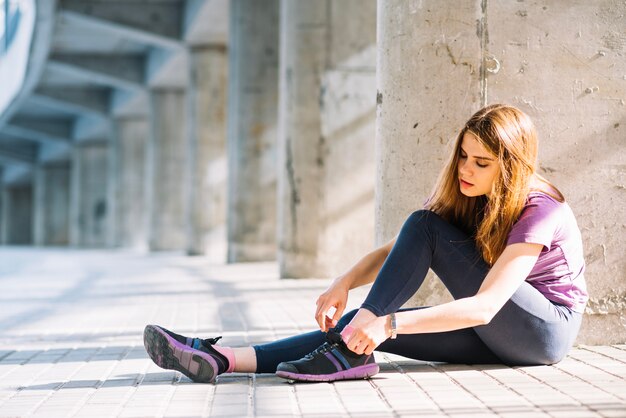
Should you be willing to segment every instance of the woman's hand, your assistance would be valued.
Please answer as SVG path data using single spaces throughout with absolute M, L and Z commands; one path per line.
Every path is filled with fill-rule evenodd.
M 350 350 L 358 354 L 364 354 L 369 355 L 383 342 L 389 337 L 390 329 L 388 325 L 389 320 L 388 316 L 377 317 L 371 314 L 375 318 L 355 326 L 351 324 L 347 326 L 348 332 L 342 333 L 347 346 Z
M 324 293 L 319 296 L 316 303 L 317 307 L 315 315 L 315 318 L 319 325 L 321 331 L 327 332 L 329 328 L 336 326 L 346 307 L 348 296 L 349 286 L 344 283 L 346 281 L 341 277 L 335 280 Z M 328 317 L 327 314 L 331 308 L 336 309 L 331 318 Z

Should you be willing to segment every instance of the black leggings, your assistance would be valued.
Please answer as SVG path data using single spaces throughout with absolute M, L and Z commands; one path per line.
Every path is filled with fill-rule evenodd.
M 404 334 L 394 340 L 388 339 L 377 347 L 377 351 L 388 352 L 419 360 L 469 364 L 482 364 L 501 363 L 509 365 L 531 365 L 550 364 L 560 361 L 573 345 L 581 323 L 582 315 L 547 299 L 530 284 L 524 282 L 488 325 L 438 333 Z M 422 210 L 413 213 L 404 224 L 393 248 L 382 267 L 362 307 L 380 316 L 399 311 L 401 306 L 416 292 L 423 282 L 430 267 L 455 299 L 476 295 L 490 267 L 481 258 L 472 239 L 431 211 Z M 257 358 L 257 373 L 274 372 L 279 362 L 299 359 L 325 342 L 325 333 L 314 331 L 254 347 Z M 357 310 L 343 315 L 336 328 L 340 330 L 349 323 Z

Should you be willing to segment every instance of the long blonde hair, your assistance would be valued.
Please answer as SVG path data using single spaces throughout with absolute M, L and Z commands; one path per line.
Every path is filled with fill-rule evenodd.
M 536 173 L 537 161 L 537 136 L 533 123 L 527 115 L 515 107 L 501 104 L 493 104 L 478 111 L 469 119 L 457 136 L 452 154 L 441 172 L 433 192 L 427 202 L 426 207 L 472 235 L 483 258 L 489 265 L 493 264 L 504 250 L 509 232 L 521 214 L 531 189 L 531 182 L 534 177 L 546 184 L 556 195 L 546 192 L 560 201 L 564 200 L 558 189 Z M 460 192 L 458 168 L 462 140 L 465 133 L 470 133 L 476 137 L 486 150 L 496 156 L 500 171 L 488 196 L 468 197 Z

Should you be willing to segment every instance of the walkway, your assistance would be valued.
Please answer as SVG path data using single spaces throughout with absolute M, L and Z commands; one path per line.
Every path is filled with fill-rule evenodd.
M 376 355 L 383 371 L 373 379 L 329 384 L 290 384 L 272 375 L 237 374 L 220 377 L 215 385 L 194 384 L 178 373 L 159 369 L 149 360 L 143 348 L 141 336 L 145 323 L 158 323 L 186 334 L 223 335 L 224 344 L 250 344 L 311 329 L 315 297 L 326 287 L 328 280 L 279 281 L 275 264 L 208 265 L 205 259 L 166 254 L 149 256 L 124 252 L 53 250 L 6 248 L 0 249 L 0 417 L 79 417 L 312 416 L 326 417 L 344 416 L 367 417 L 405 416 L 626 417 L 626 346 L 578 347 L 560 364 L 550 367 L 507 368 L 502 366 L 482 367 L 419 363 L 394 356 Z M 364 292 L 350 298 L 353 307 Z

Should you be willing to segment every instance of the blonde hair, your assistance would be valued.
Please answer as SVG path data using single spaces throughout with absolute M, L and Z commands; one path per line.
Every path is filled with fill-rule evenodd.
M 560 201 L 564 201 L 562 194 L 551 184 L 536 173 L 537 161 L 537 137 L 533 123 L 527 115 L 515 107 L 501 104 L 493 104 L 478 111 L 469 119 L 457 136 L 452 154 L 441 172 L 433 192 L 427 202 L 426 207 L 472 235 L 483 258 L 491 266 L 504 250 L 509 232 L 521 214 L 530 192 L 533 176 L 543 182 L 551 190 L 546 192 Z M 462 139 L 467 132 L 475 136 L 485 149 L 496 157 L 500 173 L 492 185 L 492 189 L 488 196 L 468 197 L 460 192 L 458 168 Z

